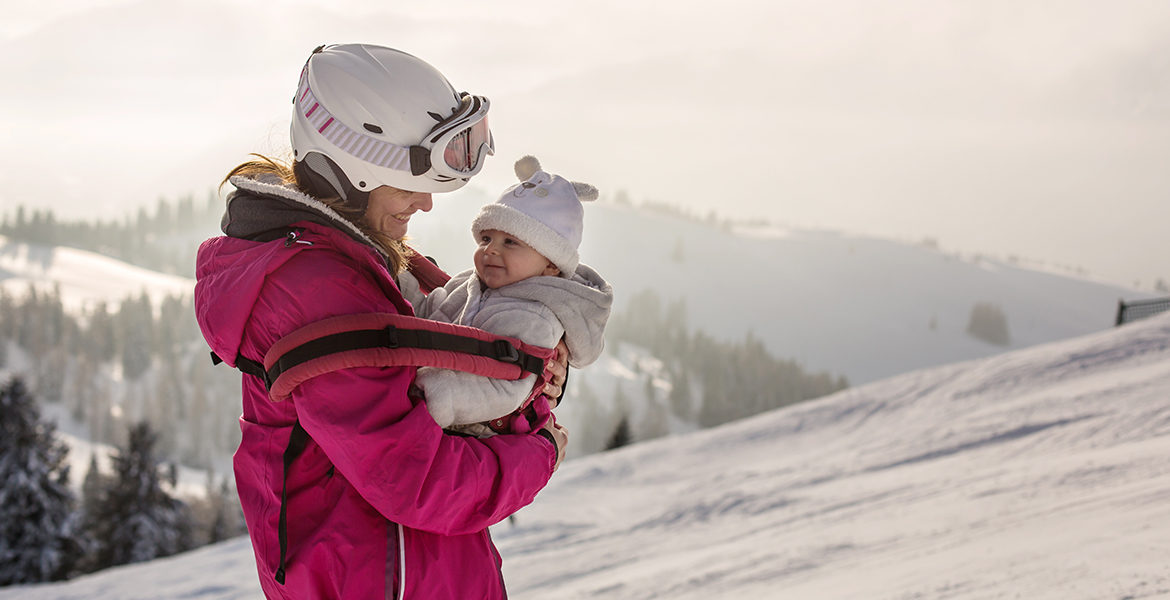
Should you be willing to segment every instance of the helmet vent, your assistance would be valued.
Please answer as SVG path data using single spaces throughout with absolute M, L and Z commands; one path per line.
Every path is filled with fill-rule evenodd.
M 362 126 L 368 131 L 378 134 L 382 134 L 383 130 L 380 126 L 370 123 L 366 123 Z

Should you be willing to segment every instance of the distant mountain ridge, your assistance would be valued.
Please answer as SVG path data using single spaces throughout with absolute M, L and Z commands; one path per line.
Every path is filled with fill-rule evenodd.
M 808 374 L 824 373 L 832 381 L 843 375 L 851 386 L 929 366 L 989 356 L 1014 349 L 1109 328 L 1119 296 L 1132 296 L 1131 291 L 1078 278 L 1026 269 L 990 260 L 971 260 L 945 254 L 932 247 L 825 232 L 793 230 L 765 223 L 734 225 L 714 218 L 692 218 L 666 207 L 640 207 L 614 202 L 599 202 L 588 205 L 581 259 L 599 270 L 616 288 L 615 314 L 636 322 L 630 300 L 652 291 L 684 330 L 740 346 L 739 352 L 757 342 L 778 361 L 791 361 Z M 733 368 L 715 372 L 716 390 L 703 383 L 704 366 L 716 362 L 691 354 L 687 364 L 640 348 L 622 349 L 615 340 L 603 360 L 571 380 L 570 392 L 583 400 L 564 409 L 578 424 L 571 446 L 577 455 L 598 451 L 623 418 L 631 419 L 635 441 L 694 429 L 717 413 L 734 416 L 759 412 L 752 406 L 773 406 L 789 385 L 807 390 L 798 397 L 809 398 L 837 389 L 788 381 L 773 386 L 765 379 L 737 387 Z M 192 279 L 158 274 L 92 253 L 7 240 L 0 255 L 0 287 L 19 295 L 31 282 L 43 288 L 58 288 L 65 307 L 90 305 L 102 298 L 113 307 L 130 294 L 190 294 Z M 468 224 L 489 195 L 472 186 L 438 200 L 430 214 L 414 215 L 411 243 L 452 273 L 469 267 L 473 244 Z M 193 245 L 216 232 L 210 220 L 143 236 L 172 246 L 184 240 Z M 239 376 L 221 367 L 206 374 L 226 390 Z M 968 331 L 976 316 L 992 319 L 993 332 Z M 196 332 L 184 351 L 195 357 L 206 350 Z M 215 393 L 223 411 L 233 412 L 234 393 Z M 222 438 L 231 439 L 234 423 L 210 425 Z M 44 374 L 54 370 L 32 358 L 22 358 Z M 138 359 L 128 362 L 135 374 L 147 364 Z M 727 410 L 705 400 L 739 406 Z M 215 449 L 223 461 L 231 448 Z M 140 214 L 139 223 L 159 221 Z M 112 377 L 125 375 L 110 365 Z
M 1149 294 L 1069 275 L 1035 270 L 987 258 L 975 260 L 948 254 L 930 246 L 832 232 L 789 229 L 773 225 L 738 226 L 712 219 L 697 219 L 611 202 L 588 204 L 581 258 L 614 284 L 617 306 L 643 289 L 655 289 L 664 300 L 685 299 L 689 326 L 723 339 L 740 340 L 750 332 L 779 357 L 795 359 L 810 370 L 843 374 L 855 385 L 923 367 L 988 356 L 1010 350 L 1099 331 L 1112 325 L 1119 298 L 1145 297 Z M 436 201 L 432 214 L 416 216 L 411 225 L 414 246 L 452 272 L 469 268 L 473 246 L 468 227 L 479 205 L 494 199 L 480 190 L 468 189 Z M 1003 311 L 1011 341 L 1003 346 L 989 344 L 967 333 L 973 310 L 978 303 L 992 304 Z
M 609 202 L 594 202 L 588 206 L 581 257 L 615 285 L 617 307 L 641 290 L 654 289 L 664 301 L 685 300 L 687 325 L 721 339 L 741 340 L 749 331 L 779 357 L 793 359 L 809 369 L 845 375 L 854 385 L 918 368 L 979 357 L 1092 332 L 1111 327 L 1119 299 L 1140 299 L 1150 294 L 1076 276 L 1027 268 L 988 258 L 974 259 L 948 254 L 927 243 L 915 244 L 823 231 L 796 230 L 770 224 L 732 225 L 714 218 L 697 220 L 663 210 Z M 0 285 L 14 292 L 32 280 L 62 282 L 64 298 L 105 296 L 114 303 L 129 293 L 118 288 L 121 280 L 136 293 L 144 287 L 172 294 L 194 284 L 189 279 L 131 269 L 114 269 L 107 257 L 95 257 L 90 268 L 74 249 L 56 250 L 0 238 Z M 412 244 L 452 273 L 469 268 L 473 245 L 468 227 L 478 207 L 494 198 L 479 187 L 471 186 L 436 200 L 432 213 L 416 215 L 411 224 Z M 992 306 L 1003 314 L 1007 343 L 991 344 L 967 332 L 976 305 Z M 193 246 L 201 238 L 218 234 L 210 224 L 199 222 L 199 231 L 180 233 Z M 174 246 L 174 234 L 159 239 Z

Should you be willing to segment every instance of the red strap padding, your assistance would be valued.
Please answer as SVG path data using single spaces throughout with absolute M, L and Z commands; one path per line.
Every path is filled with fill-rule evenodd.
M 408 269 L 418 282 L 422 291 L 426 294 L 437 288 L 442 287 L 449 281 L 450 276 L 424 256 L 415 251 L 409 259 L 409 264 Z
M 295 388 L 305 381 L 322 374 L 345 368 L 360 367 L 429 366 L 458 370 L 496 378 L 514 380 L 522 378 L 526 373 L 517 365 L 461 352 L 404 347 L 396 348 L 378 347 L 337 352 L 317 357 L 285 370 L 273 381 L 269 390 L 270 401 L 282 401 L 288 399 Z M 555 348 L 546 348 L 525 343 L 515 338 L 494 335 L 479 329 L 390 313 L 363 313 L 329 318 L 306 325 L 274 343 L 264 357 L 264 369 L 269 370 L 286 353 L 303 344 L 322 337 L 347 331 L 379 329 L 391 327 L 442 332 L 486 341 L 507 340 L 518 349 L 545 360 L 555 355 Z M 537 391 L 543 387 L 543 376 L 538 376 Z

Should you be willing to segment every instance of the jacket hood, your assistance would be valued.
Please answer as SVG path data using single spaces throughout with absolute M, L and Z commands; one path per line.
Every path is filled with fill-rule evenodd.
M 604 347 L 604 332 L 613 303 L 613 287 L 595 270 L 587 265 L 579 264 L 571 278 L 555 277 L 539 277 L 526 280 L 496 290 L 510 297 L 540 301 L 554 313 L 565 329 L 565 340 L 569 350 L 570 364 L 578 368 L 591 364 L 599 357 Z

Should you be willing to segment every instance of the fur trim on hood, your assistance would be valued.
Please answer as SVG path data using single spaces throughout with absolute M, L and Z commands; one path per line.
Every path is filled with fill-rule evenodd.
M 340 230 L 353 239 L 374 249 L 385 258 L 385 253 L 354 224 L 319 200 L 281 183 L 275 176 L 264 176 L 256 178 L 233 176 L 228 180 L 236 189 L 227 197 L 227 207 L 221 222 L 221 230 L 230 237 L 249 239 L 270 231 L 286 228 L 296 222 L 309 221 Z

